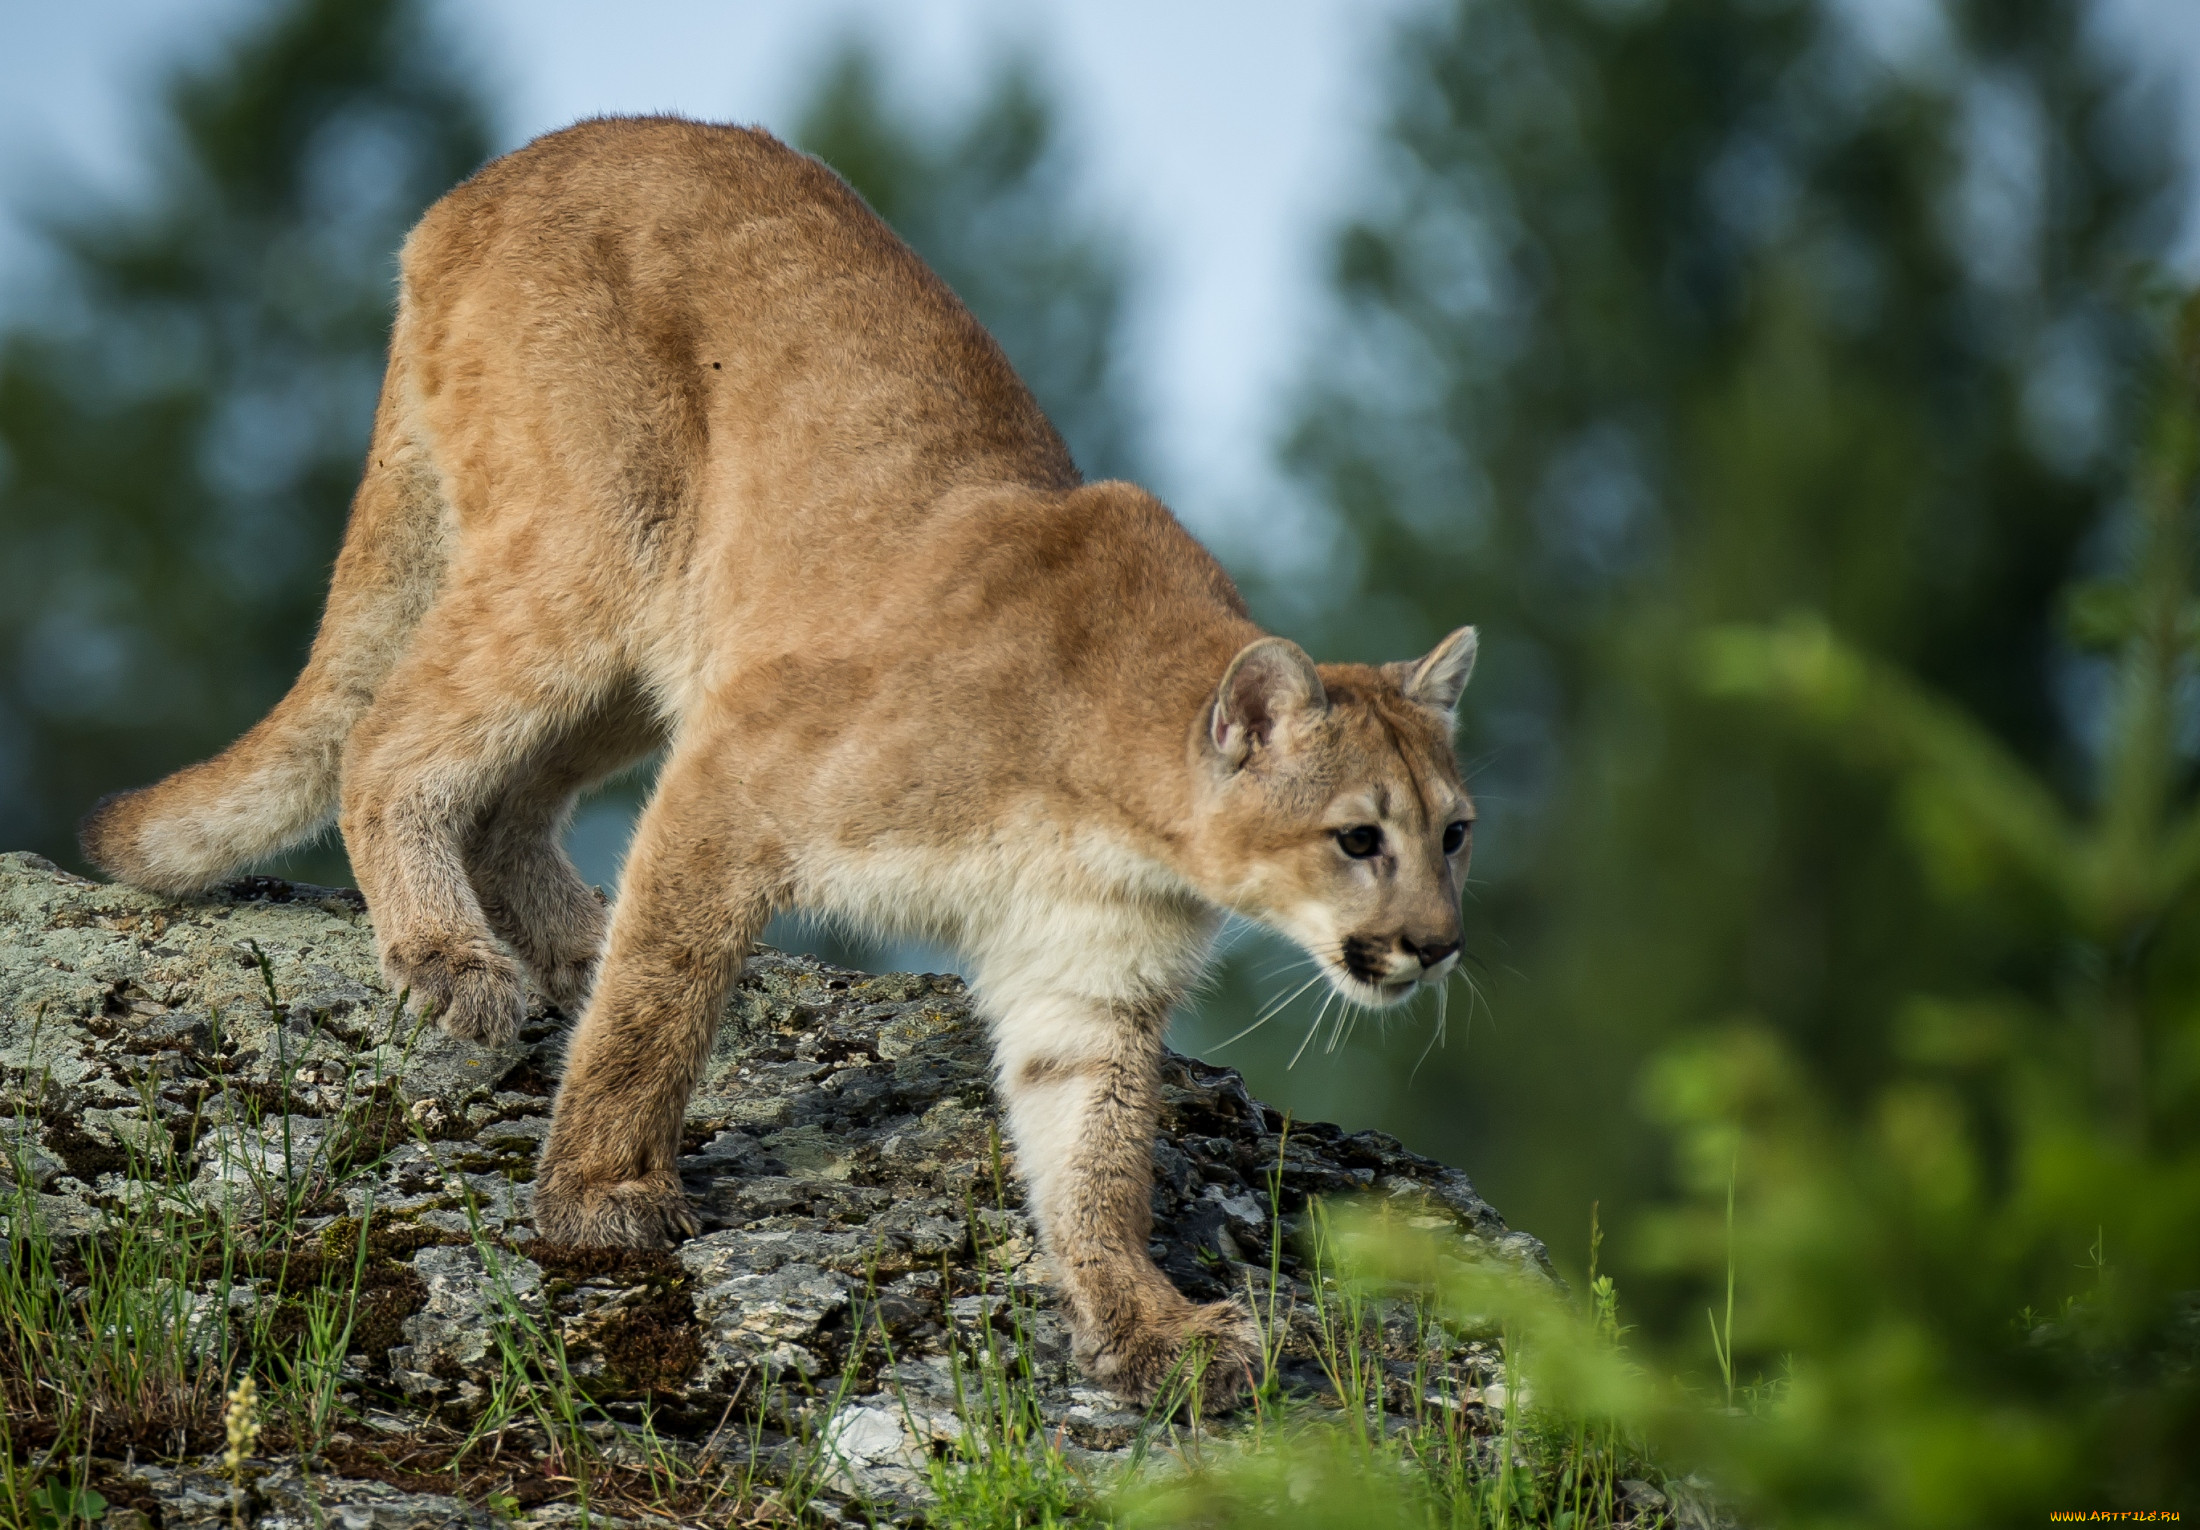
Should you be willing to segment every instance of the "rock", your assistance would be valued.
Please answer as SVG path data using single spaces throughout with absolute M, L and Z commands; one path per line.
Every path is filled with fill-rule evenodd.
M 926 1466 L 961 1436 L 971 1367 L 987 1362 L 1029 1377 L 1034 1414 L 1070 1458 L 1101 1474 L 1127 1460 L 1146 1420 L 1079 1375 L 1008 1147 L 999 1137 L 986 1036 L 957 977 L 841 971 L 805 957 L 759 951 L 734 994 L 688 1113 L 680 1167 L 704 1232 L 670 1253 L 547 1246 L 527 1223 L 535 1156 L 547 1127 L 565 1019 L 536 997 L 515 1045 L 496 1051 L 452 1040 L 400 1008 L 376 974 L 370 917 L 358 895 L 258 878 L 185 902 L 74 878 L 33 855 L 0 855 L 0 1117 L 21 1211 L 67 1242 L 154 1207 L 216 1216 L 280 1250 L 243 1261 L 244 1302 L 270 1301 L 275 1333 L 299 1333 L 300 1290 L 360 1291 L 342 1379 L 363 1436 L 417 1444 L 478 1422 L 520 1371 L 573 1376 L 614 1455 L 646 1413 L 667 1448 L 749 1451 L 764 1477 L 798 1468 L 890 1509 L 926 1498 Z M 1170 1055 L 1156 1165 L 1154 1254 L 1195 1300 L 1269 1291 L 1271 1261 L 1283 1280 L 1276 1309 L 1303 1327 L 1311 1304 L 1301 1236 L 1308 1197 L 1355 1193 L 1400 1207 L 1415 1225 L 1456 1231 L 1474 1256 L 1546 1274 L 1542 1246 L 1505 1225 L 1464 1176 L 1377 1133 L 1285 1122 L 1228 1070 Z M 282 1459 L 258 1479 L 259 1524 L 487 1524 L 479 1508 L 364 1471 L 362 1445 L 336 1471 Z M 226 1488 L 200 1464 L 143 1470 L 171 1528 L 227 1514 Z M 1396 1314 L 1375 1341 L 1401 1397 L 1414 1386 L 1414 1325 Z M 1463 1336 L 1445 1352 L 1466 1394 L 1497 1376 L 1487 1348 Z M 1291 1326 L 1281 1353 L 1286 1377 L 1320 1388 L 1311 1336 Z M 546 1524 L 566 1511 L 547 1503 L 525 1513 Z
M 35 1123 L 18 1119 L 0 1121 L 0 1163 L 4 1163 L 7 1177 L 18 1186 L 43 1195 L 66 1173 L 65 1165 L 42 1150 L 40 1130 Z
M 260 1530 L 490 1530 L 496 1519 L 452 1495 L 404 1491 L 383 1482 L 302 1473 L 295 1465 L 282 1464 L 269 1471 L 261 1462 L 248 1467 L 248 1523 Z M 162 1530 L 222 1530 L 231 1525 L 232 1490 L 218 1456 L 174 1470 L 138 1468 L 137 1482 L 162 1505 Z M 104 1523 L 115 1526 L 117 1516 L 111 1511 Z
M 542 1270 L 528 1259 L 485 1243 L 477 1245 L 427 1247 L 410 1262 L 426 1293 L 419 1310 L 403 1319 L 402 1331 L 409 1343 L 387 1351 L 391 1377 L 410 1399 L 430 1399 L 452 1392 L 469 1407 L 480 1399 L 477 1381 L 501 1367 L 505 1346 L 515 1341 L 509 1329 L 541 1316 Z

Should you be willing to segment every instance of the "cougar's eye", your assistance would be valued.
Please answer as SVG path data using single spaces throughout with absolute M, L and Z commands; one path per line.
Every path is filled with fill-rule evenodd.
M 1371 825 L 1360 825 L 1337 831 L 1336 838 L 1339 845 L 1347 855 L 1357 859 L 1373 857 L 1382 847 L 1382 833 L 1378 827 Z
M 1445 829 L 1442 841 L 1444 852 L 1447 856 L 1457 854 L 1464 845 L 1471 830 L 1471 823 L 1467 820 L 1458 820 L 1449 824 Z

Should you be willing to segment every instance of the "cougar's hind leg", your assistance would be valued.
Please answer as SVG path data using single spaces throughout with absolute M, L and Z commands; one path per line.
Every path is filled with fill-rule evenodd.
M 565 854 L 562 838 L 579 793 L 637 760 L 662 743 L 661 723 L 636 693 L 615 696 L 573 729 L 540 748 L 479 820 L 465 846 L 465 870 L 490 929 L 519 957 L 547 998 L 571 1017 L 580 1015 L 607 932 L 608 911 Z
M 534 1213 L 539 1235 L 553 1242 L 651 1248 L 696 1230 L 677 1177 L 677 1159 L 685 1107 L 708 1055 L 726 995 L 779 897 L 784 877 L 774 848 L 756 838 L 757 815 L 727 751 L 683 740 L 669 760 L 628 855 L 602 966 L 584 1016 L 571 1041 L 535 1188 Z
M 341 824 L 348 852 L 375 921 L 384 974 L 454 1035 L 497 1045 L 512 1038 L 525 1012 L 525 991 L 518 969 L 494 938 L 465 867 L 464 848 L 482 820 L 541 752 L 597 711 L 615 684 L 607 659 L 570 635 L 531 625 L 532 606 L 505 600 L 461 577 L 453 579 L 423 620 L 407 653 L 345 743 Z

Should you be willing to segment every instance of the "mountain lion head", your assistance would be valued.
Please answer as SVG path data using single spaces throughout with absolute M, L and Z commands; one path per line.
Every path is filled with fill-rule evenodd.
M 1475 662 L 1476 633 L 1460 628 L 1419 661 L 1378 666 L 1314 664 L 1296 644 L 1272 636 L 1249 644 L 1234 658 L 1216 691 L 1198 749 L 1200 847 L 1214 887 L 1234 911 L 1287 934 L 1313 955 L 1331 984 L 1347 998 L 1368 1006 L 1391 1006 L 1455 970 L 1461 947 L 1460 892 L 1468 868 L 1475 810 L 1462 783 L 1452 744 L 1454 709 Z

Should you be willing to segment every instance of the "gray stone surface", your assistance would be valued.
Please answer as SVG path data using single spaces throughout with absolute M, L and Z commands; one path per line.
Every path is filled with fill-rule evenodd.
M 488 1404 L 509 1355 L 553 1339 L 600 1407 L 608 1440 L 649 1411 L 669 1439 L 740 1433 L 772 1464 L 807 1457 L 837 1488 L 904 1505 L 923 1500 L 925 1463 L 958 1438 L 957 1371 L 988 1345 L 1028 1366 L 1048 1429 L 1076 1459 L 1103 1471 L 1124 1458 L 1145 1419 L 1079 1377 L 995 1112 L 985 1037 L 958 978 L 910 974 L 872 976 L 760 952 L 734 996 L 688 1115 L 682 1171 L 705 1231 L 668 1255 L 546 1248 L 527 1224 L 533 1159 L 546 1127 L 565 1020 L 536 1000 L 518 1044 L 498 1051 L 452 1040 L 400 1010 L 375 973 L 370 918 L 357 895 L 258 879 L 185 903 L 71 877 L 32 855 L 0 854 L 0 1151 L 54 1236 L 83 1239 L 148 1198 L 243 1224 L 295 1222 L 299 1239 L 344 1240 L 367 1218 L 381 1322 L 361 1323 L 345 1385 L 382 1435 L 461 1428 Z M 1271 1256 L 1282 1269 L 1282 1311 L 1307 1311 L 1299 1229 L 1308 1196 L 1362 1192 L 1459 1231 L 1483 1257 L 1541 1271 L 1541 1245 L 1508 1228 L 1463 1175 L 1375 1134 L 1296 1124 L 1284 1146 L 1279 1113 L 1250 1098 L 1236 1073 L 1172 1056 L 1156 1168 L 1154 1253 L 1180 1287 L 1199 1300 L 1268 1289 Z M 276 1462 L 267 1464 L 254 1511 L 261 1526 L 484 1524 L 479 1506 Z M 171 1528 L 226 1516 L 226 1491 L 198 1464 L 145 1470 Z M 1285 1370 L 1318 1386 L 1310 1336 L 1293 1330 Z M 1410 1386 L 1410 1335 L 1392 1331 L 1397 1385 Z M 1471 1381 L 1488 1352 L 1462 1341 L 1453 1359 Z

